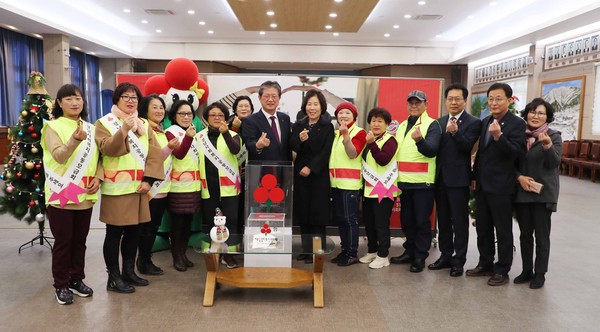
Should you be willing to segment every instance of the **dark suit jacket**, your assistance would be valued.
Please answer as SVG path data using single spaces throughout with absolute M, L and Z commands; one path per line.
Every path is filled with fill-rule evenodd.
M 562 146 L 562 138 L 560 132 L 549 128 L 547 133 L 550 137 L 553 145 L 549 150 L 544 150 L 542 145 L 538 140 L 533 144 L 530 150 L 522 153 L 519 160 L 519 168 L 517 174 L 532 177 L 535 181 L 543 184 L 544 188 L 540 194 L 524 191 L 519 184 L 516 199 L 516 203 L 528 203 L 532 202 L 541 203 L 549 203 L 556 204 L 558 200 L 559 190 L 559 166 L 561 162 Z
M 281 143 L 279 143 L 277 137 L 274 136 L 270 122 L 264 115 L 261 108 L 261 110 L 251 115 L 244 121 L 242 131 L 242 139 L 248 151 L 248 161 L 292 161 L 292 155 L 289 143 L 291 127 L 289 116 L 281 112 L 277 112 L 277 117 L 281 132 Z M 270 141 L 270 145 L 259 152 L 256 148 L 256 144 L 263 132 L 267 133 L 267 137 Z
M 482 126 L 480 136 L 480 142 L 475 161 L 473 172 L 477 191 L 481 190 L 486 193 L 505 195 L 509 195 L 514 193 L 516 188 L 516 178 L 517 160 L 522 153 L 526 150 L 526 145 L 525 130 L 526 124 L 523 119 L 509 112 L 500 121 L 502 134 L 497 142 L 491 138 L 485 144 L 485 138 L 489 125 L 493 121 L 493 116 L 491 115 L 482 120 Z
M 464 111 L 457 122 L 458 126 L 458 131 L 453 135 L 445 131 L 446 130 L 450 115 L 444 116 L 438 119 L 442 130 L 442 136 L 436 160 L 436 184 L 441 177 L 444 186 L 451 187 L 469 187 L 471 178 L 471 152 L 481 132 L 481 121 Z

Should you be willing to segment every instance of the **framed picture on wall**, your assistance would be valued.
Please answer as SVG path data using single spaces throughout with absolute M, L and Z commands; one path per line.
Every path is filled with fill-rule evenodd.
M 490 113 L 487 101 L 487 91 L 483 91 L 479 92 L 472 92 L 471 109 L 471 114 L 477 118 L 482 119 L 489 115 Z
M 550 103 L 555 108 L 554 120 L 549 126 L 561 132 L 563 141 L 568 140 L 580 139 L 581 135 L 581 124 L 583 105 L 583 99 L 585 88 L 585 76 L 580 76 L 542 82 L 542 89 L 541 94 L 543 99 Z

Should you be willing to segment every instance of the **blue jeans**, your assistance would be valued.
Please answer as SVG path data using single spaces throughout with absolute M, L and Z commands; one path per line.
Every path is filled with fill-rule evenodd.
M 342 252 L 348 254 L 346 255 L 356 257 L 358 248 L 359 235 L 358 216 L 360 200 L 360 190 L 346 190 L 334 188 L 332 189 L 333 207 L 333 216 L 335 221 L 339 228 L 339 233 L 341 241 Z

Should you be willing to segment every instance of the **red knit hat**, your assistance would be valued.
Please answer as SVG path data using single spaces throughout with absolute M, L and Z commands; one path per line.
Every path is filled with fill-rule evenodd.
M 343 109 L 347 109 L 351 111 L 352 112 L 354 116 L 354 120 L 356 120 L 358 113 L 356 106 L 350 102 L 344 101 L 337 106 L 335 111 L 334 114 L 337 117 L 338 112 Z

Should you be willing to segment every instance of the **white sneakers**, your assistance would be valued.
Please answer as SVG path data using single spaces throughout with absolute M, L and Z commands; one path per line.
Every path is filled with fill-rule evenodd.
M 367 253 L 367 254 L 360 258 L 359 261 L 364 264 L 368 264 L 369 268 L 374 269 L 379 269 L 390 265 L 388 257 L 381 257 L 377 256 L 377 253 Z
M 379 269 L 390 265 L 390 263 L 388 259 L 388 257 L 381 257 L 377 256 L 368 266 L 372 269 Z
M 368 264 L 374 261 L 377 256 L 377 253 L 367 253 L 367 254 L 360 258 L 359 261 L 359 262 L 364 264 Z

